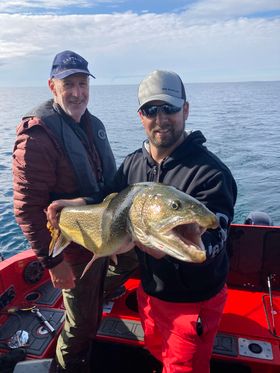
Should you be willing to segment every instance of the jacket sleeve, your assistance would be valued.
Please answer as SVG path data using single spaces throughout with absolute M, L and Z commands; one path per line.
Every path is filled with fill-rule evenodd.
M 220 251 L 224 249 L 228 233 L 229 226 L 233 219 L 234 213 L 234 207 L 237 196 L 237 187 L 234 179 L 229 171 L 224 172 L 218 171 L 205 182 L 201 184 L 199 188 L 193 196 L 206 205 L 209 210 L 216 214 L 220 227 L 214 230 L 208 230 L 203 234 L 202 238 L 207 254 L 207 259 L 211 260 L 213 258 L 218 255 Z
M 61 262 L 64 257 L 61 255 L 54 258 L 49 257 L 48 252 L 49 244 L 51 239 L 50 234 L 46 226 L 47 222 L 45 210 L 50 202 L 50 192 L 53 188 L 56 182 L 56 164 L 58 155 L 58 151 L 44 129 L 40 126 L 36 126 L 25 132 L 21 132 L 17 137 L 13 153 L 13 176 L 14 198 L 14 211 L 16 220 L 39 259 L 45 267 L 51 268 Z
M 118 192 L 118 193 L 124 189 L 128 186 L 128 178 L 126 174 L 125 176 L 124 165 L 124 161 L 119 167 L 110 186 L 110 192 Z
M 115 174 L 113 179 L 111 183 L 106 185 L 103 190 L 102 193 L 102 198 L 97 198 L 96 194 L 92 194 L 92 195 L 88 197 L 84 197 L 86 204 L 91 204 L 100 203 L 104 197 L 112 193 L 118 193 L 128 186 L 127 180 L 127 176 L 124 173 L 124 163 L 122 163 Z

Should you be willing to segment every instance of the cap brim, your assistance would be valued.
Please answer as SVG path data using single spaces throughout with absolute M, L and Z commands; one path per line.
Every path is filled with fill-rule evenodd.
M 50 78 L 61 79 L 62 79 L 74 74 L 80 73 L 85 74 L 94 78 L 96 77 L 92 75 L 92 74 L 85 70 L 77 69 L 68 69 L 70 70 L 65 70 L 57 74 L 51 76 L 53 77 Z
M 157 101 L 157 100 L 165 102 L 174 106 L 182 108 L 184 104 L 185 100 L 183 99 L 168 95 L 164 94 L 159 94 L 150 97 L 141 103 L 141 104 L 138 109 L 138 111 L 146 104 L 153 101 Z

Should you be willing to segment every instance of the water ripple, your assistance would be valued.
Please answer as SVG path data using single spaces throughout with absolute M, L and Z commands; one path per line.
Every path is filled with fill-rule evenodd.
M 200 129 L 207 138 L 207 147 L 223 159 L 230 168 L 237 181 L 239 191 L 235 215 L 235 222 L 243 222 L 250 211 L 255 210 L 262 210 L 270 214 L 275 224 L 280 225 L 280 210 L 279 206 L 280 196 L 280 153 L 279 149 L 280 139 L 280 82 L 262 82 L 258 83 L 242 83 L 192 84 L 186 85 L 187 94 L 190 105 L 190 114 L 185 127 L 189 129 Z M 0 104 L 1 119 L 0 154 L 1 187 L 0 196 L 0 248 L 6 257 L 25 249 L 28 245 L 14 219 L 12 204 L 12 183 L 11 158 L 15 137 L 16 127 L 20 117 L 36 105 L 50 97 L 47 88 L 0 88 L 1 99 Z M 145 134 L 137 113 L 137 86 L 98 86 L 92 88 L 89 109 L 103 121 L 106 126 L 118 166 L 126 155 L 141 146 L 142 142 L 145 138 Z

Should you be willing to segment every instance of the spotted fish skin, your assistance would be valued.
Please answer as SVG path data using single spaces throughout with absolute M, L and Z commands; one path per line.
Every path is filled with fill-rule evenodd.
M 218 227 L 218 221 L 215 215 L 200 202 L 176 188 L 159 183 L 149 182 L 132 184 L 119 193 L 115 193 L 106 197 L 102 203 L 77 207 L 67 207 L 63 208 L 60 215 L 59 224 L 60 233 L 52 228 L 52 241 L 50 245 L 50 254 L 54 256 L 60 252 L 72 241 L 83 246 L 94 254 L 95 258 L 117 254 L 127 251 L 138 244 L 171 256 L 183 261 L 200 263 L 206 260 L 206 254 L 201 237 L 206 229 L 214 229 Z

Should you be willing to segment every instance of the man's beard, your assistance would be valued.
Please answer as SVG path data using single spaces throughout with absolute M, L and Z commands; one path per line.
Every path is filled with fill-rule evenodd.
M 174 131 L 174 127 L 171 125 L 164 128 L 160 128 L 163 130 L 166 129 L 170 130 L 165 138 L 158 138 L 158 136 L 157 129 L 154 129 L 151 134 L 149 138 L 149 141 L 157 148 L 168 148 L 172 146 L 177 143 L 177 142 L 185 131 L 185 124 L 182 128 L 175 130 Z

